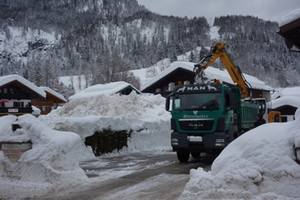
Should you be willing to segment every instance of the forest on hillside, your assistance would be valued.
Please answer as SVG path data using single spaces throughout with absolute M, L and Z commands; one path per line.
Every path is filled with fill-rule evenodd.
M 66 93 L 72 89 L 58 85 L 58 77 L 65 76 L 84 75 L 90 85 L 121 80 L 129 82 L 139 88 L 139 80 L 132 75 L 129 70 L 149 67 L 166 57 L 176 62 L 177 56 L 189 51 L 193 51 L 188 61 L 193 62 L 198 62 L 212 44 L 216 42 L 226 42 L 228 52 L 233 62 L 241 68 L 243 72 L 257 77 L 273 87 L 286 87 L 300 84 L 298 79 L 300 71 L 299 63 L 300 55 L 288 51 L 282 38 L 277 34 L 279 23 L 267 21 L 251 16 L 226 16 L 215 18 L 213 25 L 219 28 L 219 39 L 212 39 L 210 33 L 210 26 L 204 17 L 185 18 L 159 15 L 150 11 L 143 6 L 139 5 L 136 0 L 86 0 L 82 1 L 74 0 L 45 0 L 41 1 L 29 0 L 0 0 L 0 75 L 18 74 L 28 79 L 39 86 L 43 85 Z M 222 64 L 218 62 L 213 65 L 222 69 Z M 200 52 L 194 51 L 198 47 L 202 47 Z M 48 36 L 44 36 L 47 32 Z

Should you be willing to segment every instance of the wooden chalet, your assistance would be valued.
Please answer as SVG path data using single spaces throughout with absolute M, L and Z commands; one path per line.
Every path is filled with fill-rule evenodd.
M 279 28 L 280 29 L 277 33 L 282 36 L 285 40 L 287 48 L 291 50 L 293 46 L 294 46 L 299 49 L 300 49 L 300 15 L 298 19 L 293 19 L 292 21 L 288 21 L 282 24 Z
M 298 8 L 297 10 L 293 11 L 285 16 L 280 25 L 279 30 L 277 33 L 282 36 L 285 40 L 286 45 L 289 50 L 295 52 L 299 52 L 300 46 L 300 13 Z M 292 105 L 286 104 L 287 105 L 282 105 L 275 108 L 273 109 L 280 112 L 281 112 L 283 122 L 290 121 L 294 120 L 294 116 L 296 111 L 299 106 Z
M 35 85 L 24 78 L 18 75 L 9 75 L 0 77 L 0 116 L 11 114 L 16 115 L 31 114 L 33 111 L 31 104 L 31 100 L 36 99 L 45 98 L 46 96 L 45 92 L 40 89 Z
M 141 92 L 146 93 L 160 94 L 166 98 L 172 92 L 174 87 L 179 84 L 195 84 L 195 74 L 193 71 L 194 67 L 194 63 L 184 62 L 174 62 L 171 66 L 161 73 L 149 81 L 142 85 Z M 245 75 L 247 80 L 253 86 L 250 90 L 253 98 L 261 97 L 265 97 L 269 100 L 271 100 L 270 92 L 271 88 L 265 85 L 265 83 L 259 80 L 254 77 L 247 75 Z M 234 85 L 227 71 L 218 69 L 212 67 L 208 67 L 204 72 L 209 79 L 218 79 L 225 84 L 232 86 Z
M 40 114 L 44 115 L 49 113 L 52 110 L 58 107 L 58 105 L 66 103 L 67 101 L 64 97 L 64 96 L 51 89 L 48 87 L 40 87 L 40 89 L 44 91 L 46 93 L 46 97 L 44 98 L 43 98 L 32 100 L 32 105 L 36 107 L 41 110 L 41 112 Z

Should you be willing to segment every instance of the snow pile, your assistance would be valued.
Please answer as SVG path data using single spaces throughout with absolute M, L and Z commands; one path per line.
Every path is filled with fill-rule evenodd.
M 181 199 L 294 199 L 298 199 L 300 195 L 299 185 L 300 183 L 300 166 L 295 162 L 294 145 L 299 142 L 300 116 L 300 109 L 298 109 L 295 115 L 297 120 L 285 123 L 272 123 L 263 125 L 245 133 L 245 134 L 238 138 L 227 147 L 223 151 L 212 164 L 212 171 L 206 172 L 201 168 L 190 171 L 190 180 L 187 184 L 184 191 L 181 196 Z
M 87 98 L 75 99 L 69 102 L 62 107 L 52 112 L 46 116 L 40 116 L 39 119 L 43 121 L 49 126 L 56 130 L 67 131 L 71 131 L 79 134 L 82 140 L 82 145 L 84 146 L 85 137 L 93 135 L 97 131 L 102 131 L 103 129 L 122 130 L 131 131 L 131 137 L 128 146 L 128 148 L 123 151 L 140 151 L 163 150 L 170 149 L 170 113 L 164 110 L 165 103 L 165 99 L 160 95 L 145 94 L 139 95 L 133 92 L 129 95 L 110 95 L 104 94 L 96 96 L 92 96 Z M 85 152 L 82 157 L 82 159 L 86 157 Z
M 61 108 L 50 114 L 56 114 L 60 116 L 67 117 L 75 117 L 98 116 L 116 117 L 121 116 L 133 119 L 141 119 L 149 121 L 156 121 L 160 119 L 164 120 L 169 118 L 170 116 L 168 112 L 164 111 L 165 100 L 162 96 L 158 95 L 145 94 L 141 95 L 132 92 L 128 95 L 121 95 L 117 94 L 111 95 L 104 94 L 83 98 L 74 99 L 66 104 Z
M 11 163 L 7 156 L 4 156 L 3 151 L 0 151 L 0 177 L 11 176 L 21 181 L 39 183 L 55 183 L 77 180 L 85 180 L 87 178 L 84 172 L 79 166 L 79 161 L 76 155 L 79 153 L 81 144 L 80 138 L 77 134 L 69 132 L 62 132 L 53 130 L 37 119 L 33 116 L 28 114 L 18 117 L 11 115 L 0 117 L 0 142 L 23 142 L 32 141 L 32 148 L 24 153 L 16 163 Z M 13 132 L 12 127 L 12 123 L 18 123 L 21 128 Z
M 11 162 L 2 150 L 0 153 L 0 187 L 1 189 L 0 198 L 11 198 L 13 193 L 16 198 L 21 197 L 26 197 L 31 198 L 38 197 L 42 199 L 43 195 L 48 195 L 54 193 L 59 196 L 67 195 L 69 191 L 83 190 L 93 184 L 93 180 L 87 178 L 84 171 L 79 166 L 79 161 L 95 158 L 91 148 L 84 145 L 85 137 L 93 135 L 95 131 L 99 131 L 105 128 L 110 128 L 114 130 L 131 130 L 131 137 L 128 142 L 128 147 L 121 150 L 124 153 L 130 152 L 170 150 L 170 114 L 164 110 L 165 100 L 161 95 L 138 95 L 133 91 L 129 96 L 111 95 L 103 95 L 80 99 L 75 99 L 47 115 L 36 118 L 30 114 L 17 117 L 12 115 L 0 117 L 0 141 L 19 142 L 26 142 L 30 140 L 32 143 L 32 149 L 25 151 L 16 164 Z M 16 122 L 22 127 L 14 132 L 12 130 L 12 124 Z

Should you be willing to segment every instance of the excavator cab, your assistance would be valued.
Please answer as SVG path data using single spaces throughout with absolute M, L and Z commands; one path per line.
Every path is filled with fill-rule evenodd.
M 270 113 L 269 111 L 268 118 L 268 123 L 278 122 L 282 122 L 281 113 L 278 111 L 271 111 Z

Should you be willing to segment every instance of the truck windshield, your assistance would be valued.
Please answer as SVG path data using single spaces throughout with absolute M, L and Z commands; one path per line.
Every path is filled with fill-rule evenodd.
M 219 110 L 221 106 L 221 93 L 204 93 L 198 94 L 200 93 L 196 94 L 176 94 L 174 97 L 174 110 Z

